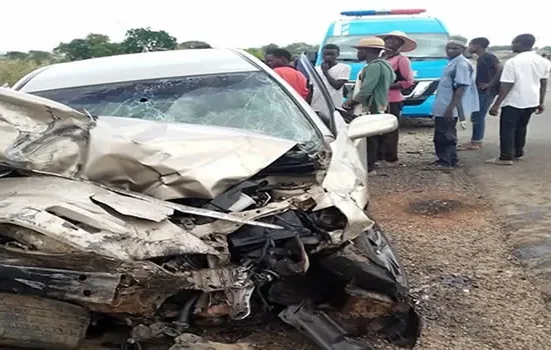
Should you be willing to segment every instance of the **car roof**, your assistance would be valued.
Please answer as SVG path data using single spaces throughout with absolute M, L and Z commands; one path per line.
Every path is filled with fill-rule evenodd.
M 65 88 L 122 82 L 184 76 L 255 71 L 259 71 L 258 67 L 241 55 L 239 50 L 227 49 L 188 49 L 120 55 L 56 64 L 34 71 L 14 85 L 15 89 L 27 92 L 34 92 L 52 90 Z

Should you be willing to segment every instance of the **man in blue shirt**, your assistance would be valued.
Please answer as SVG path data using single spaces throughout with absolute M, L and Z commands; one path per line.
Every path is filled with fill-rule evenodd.
M 474 112 L 479 110 L 479 101 L 475 81 L 476 77 L 474 67 L 463 54 L 468 44 L 461 38 L 453 38 L 446 44 L 446 53 L 449 59 L 448 63 L 439 82 L 437 89 L 437 93 L 433 107 L 432 113 L 435 121 L 434 136 L 435 152 L 438 159 L 434 164 L 438 167 L 450 168 L 458 165 L 457 148 L 457 124 L 458 118 L 462 119 Z

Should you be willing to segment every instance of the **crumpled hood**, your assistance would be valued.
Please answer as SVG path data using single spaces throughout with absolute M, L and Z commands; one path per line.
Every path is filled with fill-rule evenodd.
M 68 107 L 46 99 L 8 89 L 0 89 L 0 129 L 1 137 L 0 160 L 10 167 L 85 179 L 150 195 L 163 200 L 188 197 L 203 198 L 213 198 L 265 168 L 295 146 L 294 142 L 233 129 L 182 124 L 169 124 L 133 119 L 103 117 L 98 121 Z
M 289 141 L 233 129 L 182 124 L 169 124 L 150 121 L 112 117 L 103 117 L 97 121 L 97 126 L 91 130 L 88 157 L 82 172 L 87 179 L 146 194 L 162 199 L 189 198 L 213 198 L 262 170 L 292 148 L 297 143 Z
M 88 150 L 89 132 L 96 124 L 93 120 L 66 106 L 53 101 L 4 88 L 0 88 L 0 161 L 13 168 L 31 170 L 39 172 L 52 173 L 69 177 L 76 176 L 87 155 Z

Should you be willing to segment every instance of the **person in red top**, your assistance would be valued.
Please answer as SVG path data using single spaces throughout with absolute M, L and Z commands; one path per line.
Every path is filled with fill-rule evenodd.
M 265 55 L 265 62 L 279 75 L 299 93 L 305 100 L 309 100 L 310 93 L 308 87 L 308 83 L 306 78 L 303 74 L 290 64 L 292 58 L 290 53 L 284 49 L 277 48 L 275 49 L 268 50 Z
M 402 93 L 402 89 L 408 89 L 414 85 L 414 75 L 409 58 L 401 53 L 414 51 L 417 47 L 417 43 L 403 32 L 398 31 L 394 31 L 389 33 L 377 36 L 384 40 L 387 51 L 385 58 L 396 74 L 396 80 L 390 87 L 388 97 L 389 105 L 388 112 L 394 115 L 399 119 L 401 115 L 402 106 L 405 98 Z M 389 167 L 399 165 L 398 160 L 398 150 L 399 132 L 397 128 L 395 131 L 380 136 L 380 147 L 378 157 L 382 164 Z

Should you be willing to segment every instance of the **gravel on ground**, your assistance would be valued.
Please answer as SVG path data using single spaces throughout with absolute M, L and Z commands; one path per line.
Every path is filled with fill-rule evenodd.
M 547 349 L 551 343 L 549 315 L 539 289 L 530 282 L 531 277 L 513 257 L 507 242 L 507 224 L 498 217 L 486 198 L 480 192 L 466 172 L 460 168 L 452 171 L 430 171 L 425 165 L 433 160 L 431 129 L 426 127 L 409 126 L 402 130 L 400 144 L 403 167 L 377 170 L 378 176 L 370 178 L 371 211 L 377 221 L 392 238 L 409 275 L 411 291 L 418 302 L 419 310 L 425 319 L 426 325 L 417 349 Z

